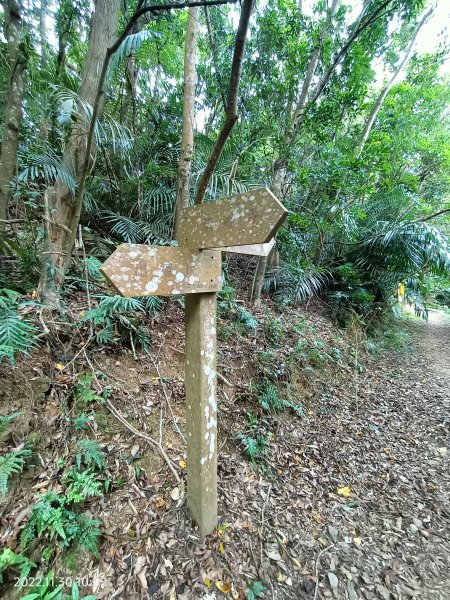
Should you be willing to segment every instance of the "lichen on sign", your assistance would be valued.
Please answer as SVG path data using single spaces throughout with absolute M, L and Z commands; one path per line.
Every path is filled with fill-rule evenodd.
M 192 248 L 218 248 L 258 244 L 265 244 L 271 240 L 287 215 L 287 211 L 268 188 L 262 188 L 216 201 L 185 208 L 181 211 L 179 239 L 180 246 Z
M 165 246 L 153 246 L 134 244 L 122 244 L 108 259 L 101 267 L 101 271 L 118 293 L 126 297 L 157 296 L 168 296 L 180 294 L 202 293 L 219 291 L 222 286 L 221 261 L 221 252 L 213 250 L 193 250 L 184 248 Z

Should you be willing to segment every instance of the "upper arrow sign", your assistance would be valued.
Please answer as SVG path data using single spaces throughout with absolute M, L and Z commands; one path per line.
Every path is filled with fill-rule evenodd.
M 119 294 L 126 297 L 132 297 L 199 293 L 219 291 L 222 287 L 221 278 L 221 252 L 212 250 L 194 251 L 186 248 L 129 244 L 122 244 L 103 264 L 101 268 L 102 272 Z
M 179 240 L 180 246 L 186 246 L 190 248 L 217 248 L 268 243 L 272 239 L 287 215 L 287 210 L 267 188 L 262 188 L 213 202 L 189 207 L 182 210 L 181 214 Z

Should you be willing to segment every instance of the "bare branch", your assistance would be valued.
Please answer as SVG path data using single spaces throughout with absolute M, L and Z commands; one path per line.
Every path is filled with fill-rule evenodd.
M 207 165 L 199 183 L 195 201 L 196 204 L 201 204 L 203 200 L 208 184 L 222 152 L 226 142 L 234 126 L 238 119 L 237 108 L 237 101 L 245 43 L 249 24 L 250 17 L 253 6 L 254 0 L 243 0 L 239 24 L 236 36 L 233 59 L 231 70 L 227 102 L 227 108 L 226 117 L 208 161 Z
M 450 208 L 446 208 L 426 217 L 420 219 L 414 222 L 425 222 L 435 218 L 443 214 L 450 212 Z

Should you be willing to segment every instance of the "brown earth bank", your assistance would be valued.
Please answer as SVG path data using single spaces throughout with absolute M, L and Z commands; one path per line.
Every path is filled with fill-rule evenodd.
M 39 568 L 61 577 L 79 579 L 82 594 L 93 593 L 97 599 L 186 599 L 245 598 L 258 581 L 266 588 L 261 598 L 297 599 L 338 598 L 447 600 L 450 596 L 449 428 L 450 382 L 450 322 L 433 311 L 427 324 L 412 319 L 402 326 L 410 334 L 404 351 L 387 351 L 368 341 L 358 329 L 338 330 L 315 308 L 282 314 L 273 309 L 257 312 L 257 330 L 245 332 L 225 320 L 219 324 L 219 517 L 219 527 L 213 534 L 201 540 L 185 508 L 183 329 L 181 309 L 173 307 L 161 314 L 153 325 L 151 353 L 134 358 L 131 351 L 83 349 L 83 344 L 70 356 L 59 356 L 53 346 L 41 349 L 14 369 L 1 365 L 1 414 L 17 410 L 24 412 L 2 438 L 3 450 L 27 442 L 33 445 L 35 466 L 11 481 L 10 491 L 0 502 L 1 544 L 17 551 L 20 534 L 40 491 L 62 489 L 62 470 L 74 463 L 77 433 L 70 424 L 81 409 L 72 392 L 84 374 L 90 375 L 92 392 L 100 395 L 108 387 L 107 401 L 92 400 L 84 409 L 89 415 L 89 429 L 82 435 L 97 439 L 108 462 L 98 479 L 111 482 L 103 498 L 90 500 L 83 508 L 103 523 L 99 559 L 82 552 L 71 572 L 61 554 Z M 252 462 L 245 458 L 238 434 L 264 441 L 268 453 Z M 274 414 L 263 411 L 260 398 L 271 384 L 277 388 L 281 401 L 291 403 Z M 2 598 L 19 598 L 26 593 L 8 587 L 12 579 L 6 579 Z M 153 442 L 134 434 L 137 430 L 162 445 L 176 476 Z M 32 557 L 40 562 L 39 546 Z

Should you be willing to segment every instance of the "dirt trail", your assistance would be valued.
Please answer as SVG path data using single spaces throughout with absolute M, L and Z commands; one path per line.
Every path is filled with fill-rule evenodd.
M 334 517 L 329 514 L 329 524 L 340 532 L 349 530 L 349 522 L 354 524 L 353 534 L 344 536 L 344 544 L 335 541 L 333 549 L 336 565 L 330 560 L 322 561 L 322 568 L 331 568 L 340 578 L 334 596 L 338 598 L 398 599 L 415 598 L 422 600 L 448 600 L 450 596 L 450 485 L 448 456 L 450 451 L 449 429 L 450 419 L 450 318 L 433 310 L 428 323 L 416 322 L 410 325 L 413 343 L 410 353 L 405 356 L 394 354 L 382 357 L 361 377 L 359 405 L 356 416 L 354 404 L 349 404 L 340 417 L 349 430 L 345 453 L 337 451 L 335 469 L 341 471 L 342 483 L 351 483 L 357 505 L 352 511 L 336 511 Z M 319 588 L 323 597 L 333 597 L 328 582 L 324 576 Z M 337 431 L 338 437 L 342 440 L 342 431 Z
M 408 353 L 392 352 L 366 359 L 365 368 L 355 379 L 348 368 L 346 377 L 332 376 L 318 383 L 318 393 L 302 418 L 284 412 L 275 420 L 269 455 L 263 467 L 256 471 L 236 448 L 234 424 L 243 417 L 239 402 L 222 404 L 219 473 L 219 509 L 221 530 L 203 541 L 194 533 L 186 514 L 170 511 L 154 523 L 150 554 L 153 561 L 151 586 L 155 585 L 155 599 L 168 598 L 170 589 L 176 590 L 176 600 L 217 600 L 226 597 L 213 586 L 208 589 L 204 581 L 221 579 L 240 593 L 234 596 L 244 600 L 250 582 L 263 581 L 268 586 L 263 599 L 288 600 L 410 600 L 450 600 L 450 486 L 448 458 L 450 453 L 449 427 L 450 415 L 450 323 L 432 312 L 429 324 L 416 321 L 410 325 L 412 343 Z M 122 593 L 118 598 L 142 598 L 138 581 L 110 565 L 104 575 Z M 344 487 L 351 488 L 348 498 L 341 494 Z M 137 547 L 133 550 L 142 556 L 146 551 Z M 126 562 L 129 553 L 125 550 L 121 560 Z
M 427 325 L 424 329 L 424 335 L 416 340 L 418 349 L 422 350 L 436 376 L 442 378 L 443 386 L 450 390 L 450 317 L 439 311 L 429 311 L 429 320 Z
M 410 324 L 411 346 L 407 353 L 393 352 L 372 358 L 352 385 L 335 380 L 324 386 L 318 403 L 303 419 L 280 419 L 272 452 L 277 458 L 269 461 L 270 477 L 256 477 L 236 455 L 223 456 L 221 463 L 221 512 L 232 526 L 226 535 L 225 558 L 230 575 L 242 572 L 250 573 L 257 566 L 257 577 L 272 584 L 264 598 L 317 600 L 321 598 L 344 600 L 450 600 L 450 478 L 449 474 L 450 374 L 450 322 L 442 314 L 433 312 L 428 323 L 415 321 Z M 218 598 L 221 594 L 192 594 L 192 598 Z M 347 498 L 339 493 L 345 486 L 352 490 Z

